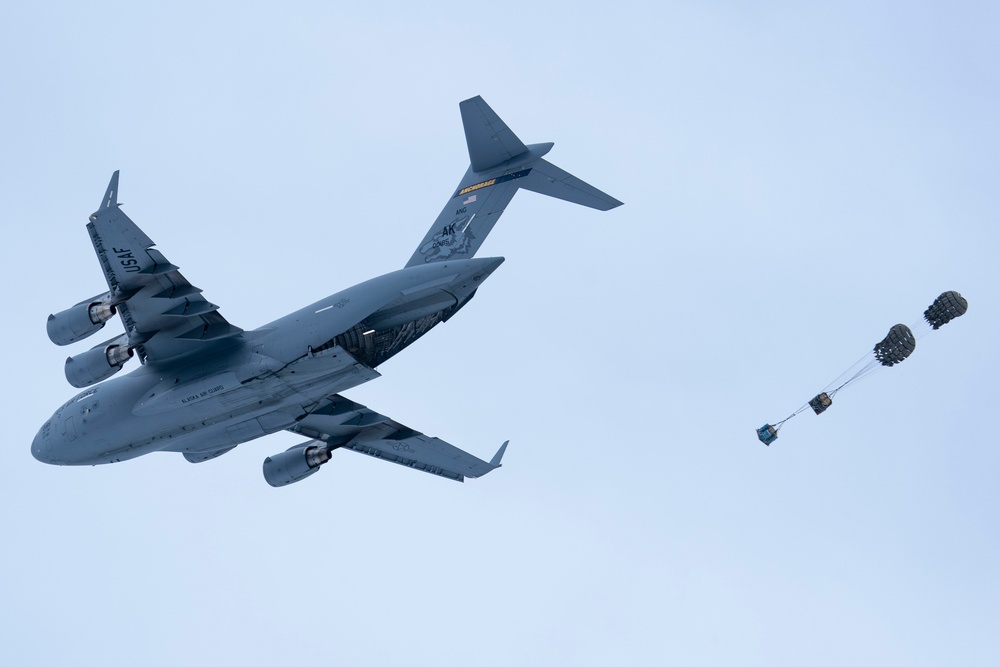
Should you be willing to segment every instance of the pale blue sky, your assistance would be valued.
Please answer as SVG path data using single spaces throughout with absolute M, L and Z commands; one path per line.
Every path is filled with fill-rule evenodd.
M 90 3 L 23 3 L 0 10 L 0 175 L 6 207 L 7 482 L 0 491 L 3 566 L 0 573 L 0 662 L 21 665 L 335 664 L 350 665 L 996 665 L 1000 594 L 995 386 L 998 367 L 998 79 L 1000 10 L 992 3 L 625 3 L 590 10 L 579 4 L 384 3 L 341 10 L 326 3 Z M 380 369 L 384 376 L 348 396 L 485 457 L 510 438 L 503 470 L 461 485 L 343 452 L 309 481 L 275 491 L 262 480 L 260 461 L 298 441 L 273 435 L 197 467 L 168 453 L 95 469 L 49 467 L 30 458 L 30 440 L 55 408 L 76 392 L 62 378 L 65 355 L 44 336 L 45 317 L 104 289 L 84 226 L 117 168 L 125 210 L 231 322 L 248 329 L 406 262 L 468 165 L 457 102 L 480 93 L 526 143 L 555 141 L 550 160 L 627 203 L 603 214 L 529 193 L 519 193 L 480 253 L 508 258 L 460 315 Z M 752 431 L 791 413 L 900 322 L 909 323 L 943 290 L 958 290 L 970 300 L 968 315 L 921 340 L 911 359 L 839 394 L 827 414 L 797 416 L 766 449 Z

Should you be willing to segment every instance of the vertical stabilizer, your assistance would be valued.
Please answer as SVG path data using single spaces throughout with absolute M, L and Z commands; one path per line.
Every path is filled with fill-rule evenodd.
M 528 151 L 524 143 L 519 139 L 482 98 L 478 96 L 459 103 L 470 159 L 471 167 L 474 172 L 484 172 Z
M 467 259 L 474 256 L 518 189 L 522 188 L 600 210 L 607 210 L 620 206 L 621 202 L 543 159 L 554 145 L 550 143 L 526 145 L 519 139 L 482 98 L 478 96 L 459 103 L 470 157 L 470 165 L 456 190 L 406 265 L 410 266 L 451 259 Z

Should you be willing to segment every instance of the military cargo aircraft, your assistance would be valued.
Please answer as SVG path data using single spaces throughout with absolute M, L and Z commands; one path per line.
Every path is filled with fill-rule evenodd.
M 86 225 L 109 289 L 47 319 L 48 337 L 59 346 L 75 343 L 101 330 L 117 313 L 125 332 L 66 360 L 66 380 L 84 390 L 56 410 L 35 437 L 30 451 L 38 461 L 59 465 L 94 465 L 128 460 L 155 451 L 178 452 L 193 464 L 213 459 L 252 439 L 286 430 L 308 439 L 263 461 L 263 475 L 271 486 L 282 487 L 314 474 L 338 448 L 350 450 L 457 481 L 479 477 L 500 466 L 507 442 L 486 462 L 438 438 L 428 436 L 343 396 L 342 392 L 380 376 L 375 368 L 460 311 L 504 259 L 473 257 L 518 189 L 522 188 L 600 210 L 615 208 L 622 203 L 544 160 L 553 143 L 525 145 L 479 96 L 459 103 L 471 164 L 433 225 L 402 269 L 363 282 L 250 331 L 231 324 L 159 250 L 118 205 L 119 172 L 114 173 L 100 206 Z M 134 355 L 141 365 L 132 372 L 114 377 Z

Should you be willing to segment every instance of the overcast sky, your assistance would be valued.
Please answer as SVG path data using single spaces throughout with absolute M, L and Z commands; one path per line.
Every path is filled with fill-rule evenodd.
M 5 208 L 6 482 L 0 491 L 0 662 L 12 665 L 610 665 L 997 665 L 1000 606 L 996 409 L 998 302 L 999 11 L 995 3 L 866 2 L 754 2 L 578 3 L 298 3 L 8 3 L 0 12 L 0 180 Z M 521 191 L 479 254 L 508 258 L 461 314 L 379 369 L 384 376 L 347 396 L 488 459 L 503 440 L 511 440 L 502 470 L 462 485 L 343 451 L 304 483 L 273 490 L 261 478 L 261 461 L 299 441 L 289 434 L 270 435 L 202 465 L 163 453 L 105 467 L 59 468 L 35 462 L 28 447 L 41 424 L 76 391 L 63 378 L 66 351 L 48 343 L 45 317 L 106 288 L 84 226 L 117 168 L 124 209 L 232 323 L 248 329 L 405 263 L 469 164 L 457 103 L 480 93 L 525 143 L 556 142 L 547 159 L 626 203 L 607 214 Z M 799 414 L 768 449 L 753 429 L 788 416 L 900 322 L 910 324 L 944 290 L 958 290 L 970 301 L 968 315 L 923 338 L 909 360 L 842 391 L 825 415 Z

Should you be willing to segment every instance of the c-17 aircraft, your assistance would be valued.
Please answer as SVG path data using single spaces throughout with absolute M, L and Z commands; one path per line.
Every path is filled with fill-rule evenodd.
M 600 210 L 615 208 L 622 203 L 543 159 L 553 143 L 524 145 L 480 96 L 459 103 L 471 164 L 433 225 L 402 269 L 362 282 L 251 331 L 234 326 L 180 272 L 121 209 L 117 201 L 119 172 L 115 172 L 98 209 L 86 225 L 109 289 L 47 319 L 49 339 L 60 346 L 75 343 L 99 331 L 117 313 L 126 332 L 66 360 L 65 373 L 70 385 L 86 389 L 57 409 L 35 437 L 30 451 L 38 461 L 59 465 L 91 465 L 119 462 L 157 451 L 178 452 L 193 464 L 213 459 L 250 440 L 285 429 L 309 439 L 263 461 L 263 475 L 271 486 L 281 487 L 313 475 L 337 449 L 348 449 L 457 481 L 479 477 L 499 467 L 507 441 L 488 462 L 344 397 L 342 392 L 380 376 L 376 368 L 461 309 L 505 259 L 473 257 L 518 189 L 522 188 Z M 142 365 L 133 371 L 109 380 L 135 355 Z

